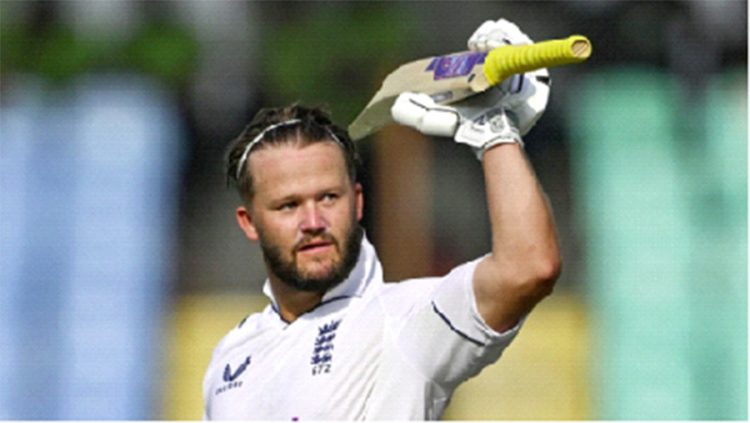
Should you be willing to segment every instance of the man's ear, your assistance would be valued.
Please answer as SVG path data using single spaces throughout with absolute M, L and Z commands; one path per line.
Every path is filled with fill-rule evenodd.
M 236 209 L 236 216 L 237 222 L 240 227 L 245 234 L 248 239 L 252 241 L 256 241 L 259 239 L 255 224 L 254 223 L 252 217 L 249 212 L 244 206 L 241 206 Z
M 360 183 L 356 183 L 354 187 L 355 201 L 356 213 L 357 221 L 360 222 L 363 216 L 364 201 L 363 188 Z

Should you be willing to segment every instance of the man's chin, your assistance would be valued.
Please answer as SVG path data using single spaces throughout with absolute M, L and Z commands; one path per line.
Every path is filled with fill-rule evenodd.
M 310 266 L 303 268 L 298 268 L 298 273 L 302 280 L 309 281 L 309 283 L 318 284 L 325 284 L 325 282 L 335 277 L 337 267 L 333 264 L 324 266 Z
M 334 276 L 330 274 L 325 277 L 304 277 L 297 280 L 292 284 L 293 287 L 301 291 L 308 292 L 314 292 L 323 294 L 343 282 L 343 279 Z M 291 281 L 284 281 L 288 283 Z

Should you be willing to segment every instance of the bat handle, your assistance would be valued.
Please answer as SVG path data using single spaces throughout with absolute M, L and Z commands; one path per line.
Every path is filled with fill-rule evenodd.
M 511 75 L 522 73 L 542 68 L 582 62 L 590 56 L 592 49 L 590 41 L 582 35 L 573 35 L 564 39 L 545 41 L 528 45 L 511 45 L 498 47 L 490 51 L 486 57 L 483 72 L 486 80 L 490 86 L 496 85 Z

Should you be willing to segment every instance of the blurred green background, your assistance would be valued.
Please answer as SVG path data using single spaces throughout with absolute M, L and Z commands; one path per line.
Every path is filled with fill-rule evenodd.
M 404 61 L 466 49 L 467 38 L 482 21 L 504 17 L 515 22 L 536 41 L 583 33 L 593 41 L 593 57 L 584 64 L 551 70 L 552 92 L 547 112 L 526 138 L 526 149 L 555 210 L 563 249 L 564 271 L 555 293 L 533 312 L 521 334 L 499 362 L 459 389 L 445 417 L 453 420 L 508 419 L 747 420 L 747 2 L 730 0 L 636 1 L 333 2 L 155 1 L 7 1 L 0 2 L 0 379 L 0 419 L 200 419 L 202 411 L 202 375 L 216 341 L 248 313 L 266 306 L 260 290 L 265 275 L 258 247 L 248 244 L 233 222 L 237 195 L 225 187 L 222 162 L 225 149 L 258 108 L 294 102 L 326 106 L 343 126 L 352 120 L 375 92 L 384 76 Z M 359 143 L 365 164 L 366 230 L 380 251 L 388 280 L 441 273 L 490 249 L 480 167 L 470 152 L 444 139 L 428 139 L 407 129 L 391 127 Z

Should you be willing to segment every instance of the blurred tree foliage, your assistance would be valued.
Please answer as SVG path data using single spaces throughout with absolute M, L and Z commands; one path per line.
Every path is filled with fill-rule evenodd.
M 181 84 L 187 81 L 196 67 L 199 53 L 198 42 L 190 31 L 174 24 L 165 22 L 163 23 L 154 23 L 144 28 L 123 48 L 123 56 L 127 61 L 127 65 L 146 73 L 157 76 L 166 81 Z
M 352 2 L 333 7 L 317 8 L 284 24 L 265 29 L 262 55 L 263 59 L 262 68 L 265 93 L 273 103 L 298 101 L 310 105 L 322 105 L 328 108 L 337 122 L 350 122 L 366 104 L 380 85 L 384 76 L 398 66 L 409 53 L 407 41 L 416 31 L 406 23 L 416 21 L 403 15 L 407 12 L 397 3 Z
M 44 76 L 55 81 L 60 81 L 84 71 L 96 62 L 96 57 L 102 55 L 102 47 L 93 40 L 86 40 L 76 37 L 71 29 L 58 25 L 51 25 L 38 32 L 18 25 L 10 25 L 6 23 L 0 31 L 0 50 L 2 57 L 0 70 L 5 74 L 16 72 L 32 73 Z
M 55 22 L 36 28 L 25 27 L 17 24 L 4 22 L 0 31 L 0 72 L 7 74 L 17 72 L 30 73 L 44 77 L 56 83 L 64 83 L 77 75 L 92 71 L 134 70 L 155 76 L 172 85 L 178 85 L 187 81 L 197 63 L 198 44 L 191 32 L 172 23 L 152 21 L 140 27 L 138 32 L 124 40 L 117 42 L 91 35 L 75 33 L 71 28 Z

